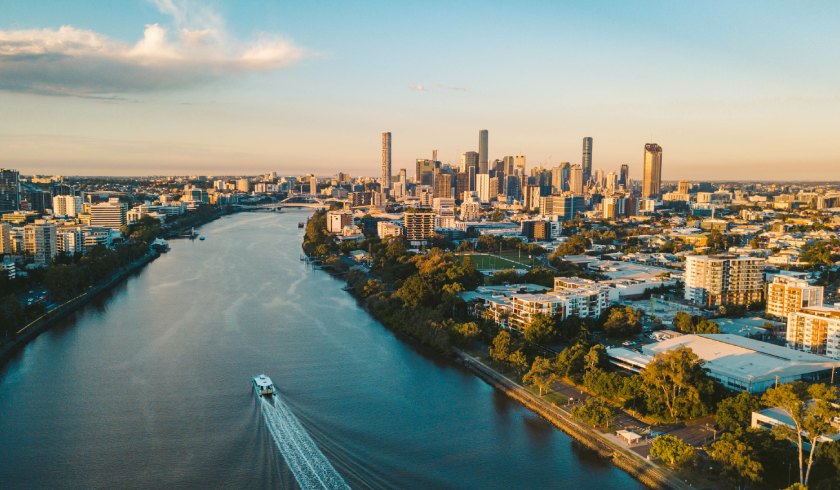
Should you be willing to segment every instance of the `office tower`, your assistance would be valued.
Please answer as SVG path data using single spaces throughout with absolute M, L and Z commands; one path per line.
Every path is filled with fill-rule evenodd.
M 490 201 L 490 178 L 489 174 L 483 173 L 485 174 L 476 174 L 476 191 L 478 195 L 481 202 L 486 203 Z
M 592 153 L 593 141 L 592 137 L 583 137 L 582 160 L 581 166 L 582 170 L 582 181 L 584 185 L 588 183 L 592 175 Z
M 597 188 L 603 188 L 605 179 L 603 170 L 599 168 L 595 171 L 593 180 Z
M 401 168 L 399 172 L 399 181 L 400 183 L 403 187 L 403 189 L 406 189 L 407 185 L 407 173 L 405 168 Z
M 512 156 L 503 156 L 504 168 L 504 172 L 506 176 L 513 175 L 515 169 L 515 158 Z
M 573 193 L 577 195 L 583 195 L 583 176 L 582 169 L 581 165 L 570 165 L 569 190 Z
M 840 308 L 819 305 L 791 312 L 787 317 L 786 340 L 787 347 L 826 356 L 835 359 L 840 359 Z
M 488 173 L 488 143 L 489 135 L 488 130 L 484 129 L 485 130 L 480 130 L 479 134 L 478 169 L 477 173 L 486 174 Z
M 309 192 L 312 196 L 316 196 L 317 194 L 317 180 L 315 176 L 311 175 L 309 179 L 309 188 L 310 186 Z
M 461 171 L 468 173 L 468 169 L 471 167 L 478 169 L 479 163 L 479 153 L 472 151 L 468 151 L 461 156 Z
M 520 173 L 524 175 L 526 168 L 526 157 L 523 155 L 516 155 L 515 160 L 515 170 Z
M 439 163 L 438 156 L 438 150 L 436 149 L 435 148 L 432 152 L 432 161 L 436 162 L 436 165 L 438 161 Z
M 783 319 L 787 319 L 789 313 L 805 308 L 823 305 L 823 286 L 811 286 L 807 280 L 798 278 L 778 275 L 767 285 L 767 293 L 766 314 Z
M 445 173 L 437 173 L 434 180 L 434 185 L 433 198 L 452 198 L 452 175 Z
M 0 254 L 12 254 L 11 233 L 11 224 L 4 222 L 0 222 Z
M 563 170 L 561 166 L 551 168 L 551 183 L 552 193 L 557 193 L 562 192 L 563 184 Z
M 524 193 L 523 206 L 524 210 L 529 211 L 539 207 L 540 202 L 540 198 L 542 197 L 541 187 L 538 185 L 527 185 L 524 189 Z
M 690 184 L 688 181 L 682 180 L 678 182 L 678 188 L 677 193 L 680 194 L 684 195 L 688 195 L 690 190 Z
M 404 225 L 406 237 L 410 242 L 423 242 L 432 237 L 434 233 L 435 213 L 431 212 L 406 212 L 404 215 Z
M 622 196 L 617 196 L 613 197 L 605 197 L 602 201 L 602 218 L 610 220 L 625 216 L 626 212 L 625 208 L 626 202 L 626 198 Z
M 614 172 L 607 172 L 605 179 L 605 188 L 610 191 L 615 191 L 618 187 L 619 183 L 619 179 L 618 175 Z
M 390 132 L 383 132 L 381 136 L 382 141 L 381 154 L 381 188 L 384 190 L 391 188 L 391 166 L 392 168 L 391 154 L 392 136 Z
M 119 202 L 117 198 L 111 198 L 109 202 L 97 204 L 90 206 L 90 226 L 118 229 L 127 223 L 127 205 Z
M 6 212 L 20 209 L 20 195 L 19 172 L 15 170 L 0 168 L 0 212 Z
M 707 307 L 716 307 L 726 305 L 748 305 L 762 300 L 764 292 L 764 286 L 762 269 L 763 259 L 750 257 L 740 257 L 732 255 L 720 255 L 716 256 L 686 256 L 685 285 L 685 299 Z
M 505 195 L 514 199 L 521 199 L 521 181 L 519 175 L 513 175 L 509 176 L 506 176 L 505 181 Z
M 37 220 L 32 224 L 25 225 L 24 230 L 24 249 L 25 253 L 34 257 L 34 262 L 39 265 L 48 265 L 57 254 L 56 231 L 56 224 L 42 220 Z
M 416 159 L 416 167 L 415 182 L 420 185 L 427 185 L 432 186 L 434 183 L 435 163 L 433 160 L 423 159 Z
M 625 187 L 625 189 L 629 189 L 630 180 L 629 175 L 629 165 L 625 164 L 622 164 L 620 169 L 619 184 Z
M 469 174 L 462 172 L 460 172 L 455 175 L 455 197 L 457 200 L 461 200 L 464 192 L 469 190 Z
M 662 149 L 658 144 L 652 143 L 645 144 L 644 153 L 643 178 L 642 189 L 642 198 L 654 199 L 659 198 L 661 183 Z

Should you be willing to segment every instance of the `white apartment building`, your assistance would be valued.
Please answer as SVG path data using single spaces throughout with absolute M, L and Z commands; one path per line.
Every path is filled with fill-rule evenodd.
M 686 260 L 685 283 L 685 299 L 707 307 L 715 307 L 725 305 L 748 305 L 762 300 L 764 292 L 764 284 L 762 272 L 762 259 L 750 257 L 739 257 L 731 255 L 720 255 L 718 256 L 688 256 Z
M 57 254 L 56 223 L 48 222 L 44 220 L 36 220 L 35 222 L 24 227 L 24 252 L 29 255 L 33 256 L 35 264 L 42 265 L 48 265 Z
M 341 233 L 343 228 L 352 224 L 353 222 L 353 217 L 352 213 L 345 211 L 329 211 L 326 216 L 327 224 L 326 222 L 328 232 L 336 234 Z
M 109 202 L 96 204 L 90 206 L 90 225 L 93 226 L 110 228 L 115 229 L 119 229 L 127 223 L 127 206 L 115 198 L 111 198 Z
M 377 234 L 380 239 L 385 239 L 396 236 L 401 236 L 403 233 L 403 227 L 401 224 L 387 221 L 378 221 L 377 224 Z
M 840 308 L 818 305 L 793 311 L 788 314 L 786 337 L 786 343 L 789 348 L 824 355 L 836 359 L 840 359 Z
M 434 235 L 435 219 L 435 213 L 429 212 L 408 212 L 404 214 L 404 225 L 406 237 L 409 241 L 415 244 L 426 241 Z
M 52 197 L 53 214 L 56 216 L 61 216 L 74 217 L 82 212 L 82 198 L 78 196 L 66 195 L 61 195 Z
M 609 304 L 606 290 L 599 288 L 580 288 L 578 289 L 565 289 L 542 294 L 519 294 L 511 296 L 511 306 L 510 325 L 515 328 L 522 329 L 529 325 L 536 314 L 550 315 L 558 315 L 563 319 L 573 316 L 598 318 Z
M 464 199 L 460 208 L 460 219 L 463 221 L 478 221 L 481 217 L 481 204 L 475 197 L 475 192 L 464 191 Z
M 779 318 L 786 319 L 791 312 L 814 306 L 821 306 L 823 302 L 823 286 L 811 286 L 806 279 L 778 275 L 767 285 L 766 306 L 766 314 Z
M 79 227 L 75 227 L 73 228 L 62 228 L 57 231 L 56 234 L 57 249 L 59 253 L 64 253 L 71 256 L 75 254 L 85 254 L 84 240 L 85 236 L 83 229 Z

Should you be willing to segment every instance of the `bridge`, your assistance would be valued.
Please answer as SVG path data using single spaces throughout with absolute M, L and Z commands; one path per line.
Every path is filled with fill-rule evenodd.
M 244 204 L 235 204 L 234 206 L 244 210 L 277 210 L 286 207 L 306 208 L 315 209 L 323 209 L 328 207 L 332 204 L 338 204 L 343 205 L 349 201 L 333 198 L 322 199 L 308 194 L 294 194 L 276 203 L 256 204 L 252 205 Z

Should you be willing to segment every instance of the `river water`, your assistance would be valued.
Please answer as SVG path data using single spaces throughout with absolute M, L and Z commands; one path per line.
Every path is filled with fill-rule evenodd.
M 302 458 L 304 453 L 284 456 L 284 441 L 313 440 L 314 459 L 323 458 L 351 488 L 643 488 L 628 475 L 576 445 L 567 436 L 460 367 L 438 359 L 399 340 L 360 309 L 337 280 L 299 261 L 302 231 L 296 226 L 308 213 L 287 210 L 282 213 L 252 213 L 225 217 L 201 228 L 206 241 L 174 241 L 169 252 L 29 344 L 0 371 L 0 488 L 295 488 L 303 486 L 285 458 Z M 252 376 L 264 372 L 272 377 L 293 420 L 286 428 L 270 423 L 250 385 Z M 311 472 L 323 468 L 305 459 Z M 290 427 L 301 427 L 305 434 L 292 433 Z

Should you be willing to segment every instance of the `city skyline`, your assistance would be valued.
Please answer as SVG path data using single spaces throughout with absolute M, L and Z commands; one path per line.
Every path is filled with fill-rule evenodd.
M 662 180 L 738 180 L 761 175 L 764 180 L 840 180 L 840 144 L 832 134 L 840 121 L 840 100 L 835 93 L 840 77 L 831 47 L 840 41 L 829 20 L 840 14 L 840 6 L 827 2 L 806 2 L 793 10 L 757 2 L 721 3 L 664 8 L 654 3 L 539 4 L 478 9 L 472 4 L 447 7 L 447 16 L 439 16 L 441 5 L 381 9 L 379 4 L 316 6 L 248 5 L 157 0 L 126 2 L 116 10 L 99 1 L 76 6 L 59 2 L 7 5 L 0 26 L 0 95 L 10 116 L 0 122 L 1 166 L 32 173 L 114 175 L 255 174 L 269 170 L 324 175 L 339 169 L 355 174 L 378 175 L 381 130 L 391 131 L 399 139 L 393 147 L 392 168 L 411 168 L 415 160 L 438 148 L 441 160 L 457 164 L 462 153 L 478 150 L 474 132 L 485 127 L 494 135 L 487 159 L 526 154 L 530 167 L 581 163 L 581 137 L 594 138 L 593 168 L 614 171 L 629 163 L 631 179 L 641 180 L 642 163 L 639 147 L 654 140 L 668 150 Z M 499 32 L 521 24 L 516 44 L 491 34 L 467 34 L 458 26 L 478 21 L 482 33 Z M 435 25 L 437 36 L 416 37 L 407 23 Z M 480 74 L 476 66 L 493 67 L 493 75 Z M 569 66 L 584 66 L 568 77 Z

